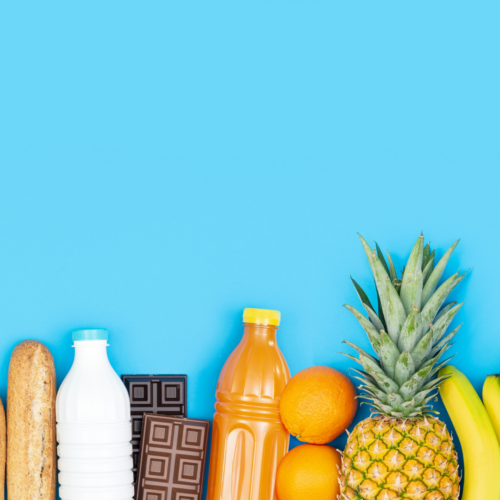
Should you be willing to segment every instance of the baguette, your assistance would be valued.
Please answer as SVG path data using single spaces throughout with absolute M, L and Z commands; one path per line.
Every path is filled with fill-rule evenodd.
M 5 488 L 5 478 L 6 456 L 6 425 L 4 407 L 0 398 L 0 500 L 4 500 Z
M 9 367 L 7 405 L 7 487 L 8 497 L 13 500 L 56 500 L 56 430 L 55 419 L 56 379 L 53 358 L 50 352 L 42 343 L 32 340 L 27 340 L 17 345 L 12 354 Z

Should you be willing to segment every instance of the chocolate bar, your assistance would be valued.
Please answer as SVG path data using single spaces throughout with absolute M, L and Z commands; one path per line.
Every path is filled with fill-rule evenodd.
M 144 415 L 139 466 L 136 484 L 136 500 L 201 500 L 203 489 L 203 481 L 206 458 L 209 427 L 209 421 L 183 418 L 178 418 L 148 413 Z
M 132 434 L 133 458 L 133 469 L 135 478 L 138 465 L 140 446 L 140 440 L 143 422 L 143 416 L 145 412 L 159 414 L 187 417 L 187 398 L 186 394 L 187 382 L 187 376 L 183 375 L 122 375 L 122 379 L 129 393 L 131 406 Z

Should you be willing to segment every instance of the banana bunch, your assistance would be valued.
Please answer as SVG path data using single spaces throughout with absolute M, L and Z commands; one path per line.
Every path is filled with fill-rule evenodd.
M 464 457 L 464 470 L 465 474 L 462 500 L 500 500 L 500 377 L 495 375 L 487 377 L 483 390 L 484 405 L 474 388 L 465 375 L 453 366 L 447 366 L 441 370 L 439 376 L 449 376 L 441 385 L 440 392 L 442 398 L 460 440 Z

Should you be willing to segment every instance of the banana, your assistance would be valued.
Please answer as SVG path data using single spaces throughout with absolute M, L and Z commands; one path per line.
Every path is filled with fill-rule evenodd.
M 440 393 L 460 440 L 464 457 L 464 483 L 462 500 L 500 500 L 500 446 L 490 419 L 477 393 L 463 373 L 453 366 L 448 366 L 440 370 L 439 376 L 450 375 L 440 386 Z
M 486 379 L 483 388 L 483 399 L 484 405 L 492 423 L 498 439 L 500 442 L 500 375 L 489 375 Z

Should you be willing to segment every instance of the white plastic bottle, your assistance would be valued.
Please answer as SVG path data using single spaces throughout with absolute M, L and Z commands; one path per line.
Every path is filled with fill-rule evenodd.
M 129 395 L 124 385 L 109 363 L 106 350 L 107 346 L 108 332 L 103 329 L 75 330 L 72 335 L 75 349 L 75 359 L 71 369 L 58 391 L 56 405 L 59 480 L 60 486 L 59 494 L 62 500 L 132 500 L 134 495 L 132 449 L 131 441 L 132 436 Z

